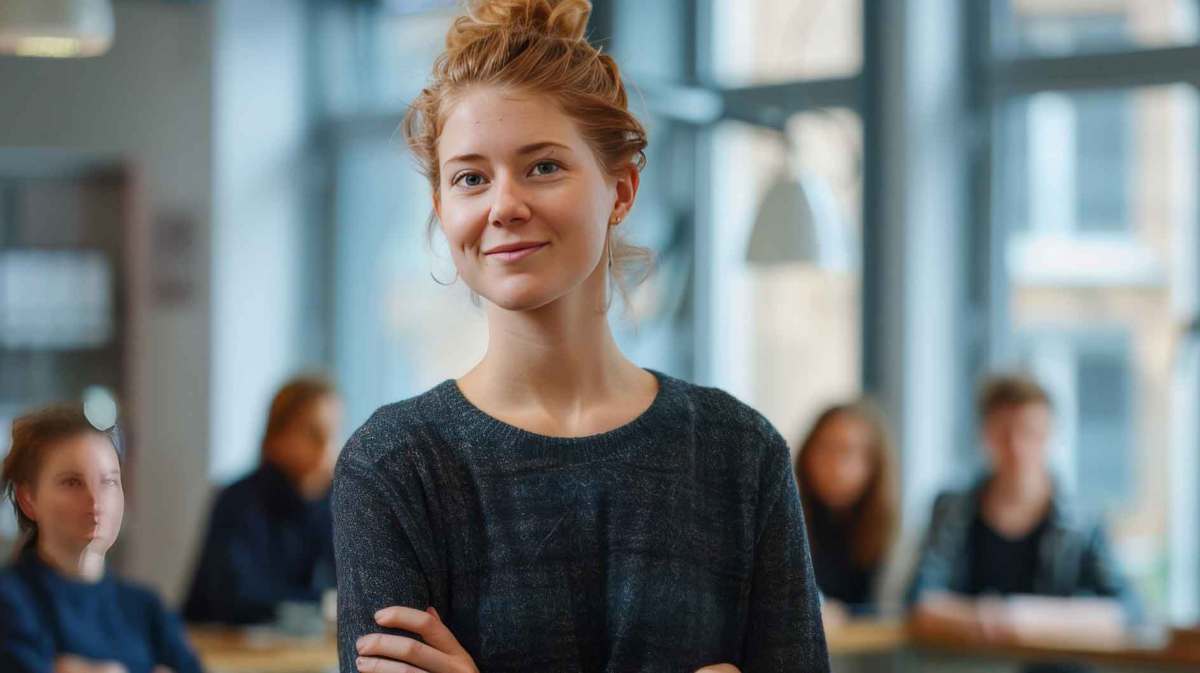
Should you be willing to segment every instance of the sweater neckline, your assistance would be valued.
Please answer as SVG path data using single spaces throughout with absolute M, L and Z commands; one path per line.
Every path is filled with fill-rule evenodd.
M 466 397 L 455 379 L 448 379 L 438 386 L 441 398 L 455 416 L 467 420 L 471 432 L 477 432 L 500 439 L 512 440 L 518 443 L 558 448 L 577 448 L 625 443 L 629 440 L 645 434 L 652 426 L 655 418 L 663 414 L 672 394 L 673 379 L 656 370 L 648 368 L 644 370 L 655 376 L 659 387 L 649 406 L 631 420 L 610 430 L 583 436 L 563 436 L 547 435 L 531 431 L 498 419 L 477 406 Z
M 103 577 L 93 582 L 71 577 L 60 572 L 40 558 L 36 550 L 28 549 L 20 553 L 20 562 L 52 586 L 56 587 L 60 590 L 76 596 L 103 593 L 113 584 L 111 574 L 106 567 Z

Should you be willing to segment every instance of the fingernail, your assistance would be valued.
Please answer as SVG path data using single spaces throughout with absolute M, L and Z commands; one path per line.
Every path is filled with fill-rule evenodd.
M 376 621 L 380 620 L 382 615 L 385 611 L 382 609 L 373 614 Z
M 436 617 L 440 618 L 440 616 L 437 610 L 432 605 L 428 607 L 428 611 Z
M 365 636 L 357 639 L 356 644 L 356 651 L 361 653 L 365 646 Z
M 366 659 L 361 657 L 356 659 L 356 666 L 361 672 L 366 663 Z

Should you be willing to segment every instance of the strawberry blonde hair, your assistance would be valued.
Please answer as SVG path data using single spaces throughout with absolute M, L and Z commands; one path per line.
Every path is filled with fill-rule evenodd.
M 631 165 L 640 171 L 645 167 L 646 129 L 628 109 L 627 94 L 614 58 L 592 46 L 585 37 L 585 29 L 592 7 L 588 0 L 469 0 L 465 15 L 458 17 L 447 32 L 445 48 L 434 64 L 431 80 L 411 104 L 402 125 L 403 135 L 422 172 L 430 182 L 435 198 L 441 192 L 437 145 L 447 114 L 464 93 L 477 86 L 496 86 L 527 94 L 547 96 L 556 101 L 563 112 L 572 118 L 603 169 L 614 176 Z M 624 241 L 615 228 L 611 230 L 613 270 L 618 289 L 624 294 L 628 285 L 642 281 L 651 270 L 653 257 L 649 250 Z M 428 220 L 430 236 L 436 224 L 436 213 Z

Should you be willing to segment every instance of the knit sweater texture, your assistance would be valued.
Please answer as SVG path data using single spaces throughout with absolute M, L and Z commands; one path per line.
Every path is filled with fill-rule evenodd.
M 512 426 L 475 407 L 450 379 L 419 396 L 381 408 L 353 435 L 338 460 L 332 496 L 338 581 L 339 652 L 342 671 L 356 671 L 355 642 L 361 635 L 388 631 L 375 624 L 373 614 L 384 606 L 434 607 L 482 672 L 691 673 L 706 664 L 733 662 L 744 673 L 789 672 L 826 673 L 829 665 L 802 511 L 785 441 L 764 417 L 726 393 L 654 372 L 660 387 L 649 409 L 617 429 L 580 438 L 547 437 Z

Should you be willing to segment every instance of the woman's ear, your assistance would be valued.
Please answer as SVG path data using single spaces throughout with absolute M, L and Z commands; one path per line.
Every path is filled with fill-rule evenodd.
M 14 493 L 17 504 L 26 518 L 37 523 L 36 505 L 31 488 L 23 484 L 15 484 L 14 489 Z
M 617 176 L 615 185 L 616 197 L 613 208 L 611 219 L 618 222 L 624 220 L 631 209 L 636 198 L 640 182 L 640 174 L 636 166 L 631 163 Z

